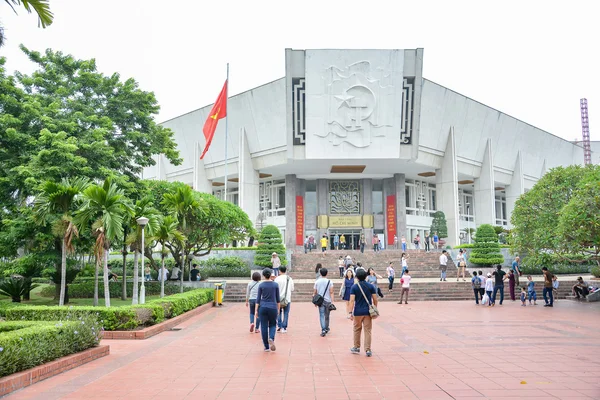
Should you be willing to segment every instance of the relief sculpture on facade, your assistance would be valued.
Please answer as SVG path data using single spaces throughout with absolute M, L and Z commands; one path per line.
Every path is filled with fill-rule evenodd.
M 360 186 L 358 181 L 351 181 L 330 181 L 329 196 L 330 214 L 360 214 Z

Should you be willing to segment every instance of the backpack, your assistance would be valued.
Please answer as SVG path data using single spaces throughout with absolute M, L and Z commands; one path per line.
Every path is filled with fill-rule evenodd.
M 479 289 L 481 286 L 481 280 L 478 276 L 476 277 L 475 278 L 475 279 L 473 283 L 475 289 Z

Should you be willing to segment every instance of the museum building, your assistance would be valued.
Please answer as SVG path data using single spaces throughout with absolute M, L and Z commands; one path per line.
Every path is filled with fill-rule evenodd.
M 174 167 L 162 156 L 156 157 L 157 165 L 144 169 L 144 178 L 185 182 L 196 190 L 224 197 L 242 208 L 258 227 L 273 223 L 283 232 L 288 249 L 303 245 L 303 237 L 313 234 L 316 238 L 344 233 L 349 247 L 357 248 L 359 236 L 364 234 L 369 244 L 373 235 L 378 235 L 384 245 L 393 244 L 393 236 L 405 236 L 409 243 L 418 233 L 423 237 L 429 230 L 433 214 L 439 210 L 445 212 L 448 228 L 447 243 L 456 244 L 468 240 L 465 230 L 485 223 L 510 227 L 510 216 L 517 198 L 531 187 L 548 170 L 554 167 L 583 163 L 582 146 L 553 135 L 422 77 L 424 49 L 394 50 L 285 50 L 287 76 L 228 98 L 227 163 L 225 147 L 225 122 L 220 122 L 209 150 L 202 161 L 199 157 L 206 143 L 201 130 L 212 106 L 207 106 L 162 123 L 172 130 L 184 163 Z

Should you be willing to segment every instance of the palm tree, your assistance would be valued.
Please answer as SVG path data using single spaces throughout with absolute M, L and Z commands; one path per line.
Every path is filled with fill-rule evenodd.
M 32 13 L 32 9 L 38 16 L 38 26 L 45 28 L 53 23 L 54 16 L 49 7 L 49 0 L 4 0 L 13 10 L 16 14 L 17 12 L 14 6 L 18 6 L 22 5 L 28 13 Z M 4 34 L 4 30 L 2 26 L 0 26 L 0 48 L 4 43 L 5 38 Z
M 61 275 L 59 302 L 59 306 L 64 305 L 66 286 L 67 253 L 74 253 L 73 239 L 79 235 L 78 230 L 72 218 L 74 204 L 81 193 L 89 184 L 88 180 L 84 178 L 77 178 L 70 180 L 65 178 L 59 183 L 48 181 L 43 184 L 41 191 L 35 201 L 35 207 L 37 216 L 40 222 L 44 224 L 55 218 L 55 214 L 61 214 L 59 218 L 54 220 L 52 230 L 55 235 L 62 238 L 61 251 Z
M 175 214 L 178 218 L 180 231 L 185 235 L 189 235 L 187 222 L 192 216 L 194 210 L 201 207 L 200 200 L 195 195 L 192 189 L 188 186 L 181 186 L 173 193 L 167 193 L 164 195 L 163 204 Z M 186 262 L 186 241 L 184 240 L 181 245 L 182 249 L 181 260 L 180 291 L 183 294 L 183 278 Z
M 161 219 L 159 226 L 151 240 L 161 245 L 161 269 L 159 273 L 161 285 L 160 297 L 164 297 L 164 275 L 165 259 L 167 254 L 167 250 L 165 246 L 167 242 L 177 242 L 182 243 L 185 241 L 185 237 L 178 229 L 179 222 L 175 216 L 166 216 Z
M 150 197 L 146 197 L 137 201 L 134 207 L 133 212 L 129 221 L 129 225 L 130 233 L 127 239 L 127 243 L 129 243 L 134 253 L 133 287 L 132 300 L 133 305 L 138 304 L 139 267 L 139 262 L 138 253 L 141 253 L 142 259 L 145 255 L 145 249 L 141 249 L 141 239 L 142 229 L 137 222 L 137 218 L 144 217 L 148 218 L 148 223 L 146 227 L 146 233 L 148 237 L 152 237 L 158 228 L 160 214 L 152 205 Z
M 95 252 L 97 256 L 97 260 L 103 260 L 103 273 L 105 300 L 105 306 L 110 308 L 110 296 L 108 276 L 108 254 L 110 247 L 111 241 L 119 237 L 123 234 L 123 222 L 131 212 L 131 208 L 128 200 L 125 196 L 123 190 L 109 179 L 107 179 L 102 186 L 98 185 L 91 185 L 83 191 L 83 196 L 85 203 L 76 216 L 77 225 L 81 228 L 85 228 L 93 219 L 92 231 L 96 237 Z M 97 276 L 95 290 L 97 291 Z

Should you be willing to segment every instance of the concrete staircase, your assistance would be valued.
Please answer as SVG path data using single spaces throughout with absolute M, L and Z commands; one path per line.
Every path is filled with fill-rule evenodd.
M 434 281 L 428 279 L 421 282 L 417 281 L 411 282 L 410 301 L 439 301 L 462 300 L 474 300 L 474 294 L 469 280 L 456 282 L 455 278 L 444 282 Z M 241 281 L 227 281 L 224 302 L 244 302 L 248 280 Z M 313 295 L 314 280 L 299 280 L 295 279 L 295 290 L 292 296 L 292 302 L 310 302 Z M 400 291 L 399 279 L 395 282 L 394 291 L 389 295 L 387 291 L 387 280 L 380 280 L 379 285 L 385 297 L 379 301 L 399 301 Z M 575 278 L 569 277 L 569 280 L 561 279 L 561 285 L 558 291 L 558 299 L 566 299 L 571 293 L 571 288 L 575 283 Z M 543 303 L 542 289 L 544 284 L 536 278 L 536 290 L 539 304 Z M 341 302 L 338 295 L 339 290 L 342 280 L 335 278 L 333 282 L 336 302 Z M 505 282 L 505 301 L 510 301 L 508 282 Z M 517 301 L 519 301 L 520 290 L 516 290 Z
M 355 263 L 360 261 L 362 265 L 366 270 L 370 267 L 374 268 L 379 275 L 386 277 L 386 269 L 390 261 L 393 261 L 396 272 L 399 276 L 401 269 L 401 250 L 386 250 L 378 252 L 368 251 L 364 253 L 360 253 L 360 251 L 328 251 L 326 255 L 314 250 L 306 254 L 302 253 L 293 253 L 290 268 L 290 277 L 297 279 L 315 279 L 315 267 L 317 263 L 321 263 L 323 267 L 328 268 L 330 278 L 339 276 L 338 267 L 338 260 L 340 256 L 350 255 L 353 259 Z M 424 251 L 408 250 L 408 267 L 411 272 L 411 276 L 421 278 L 439 278 L 440 274 L 439 267 L 439 257 L 442 251 L 431 252 L 427 253 Z M 448 266 L 448 276 L 455 276 L 457 267 L 449 257 Z

